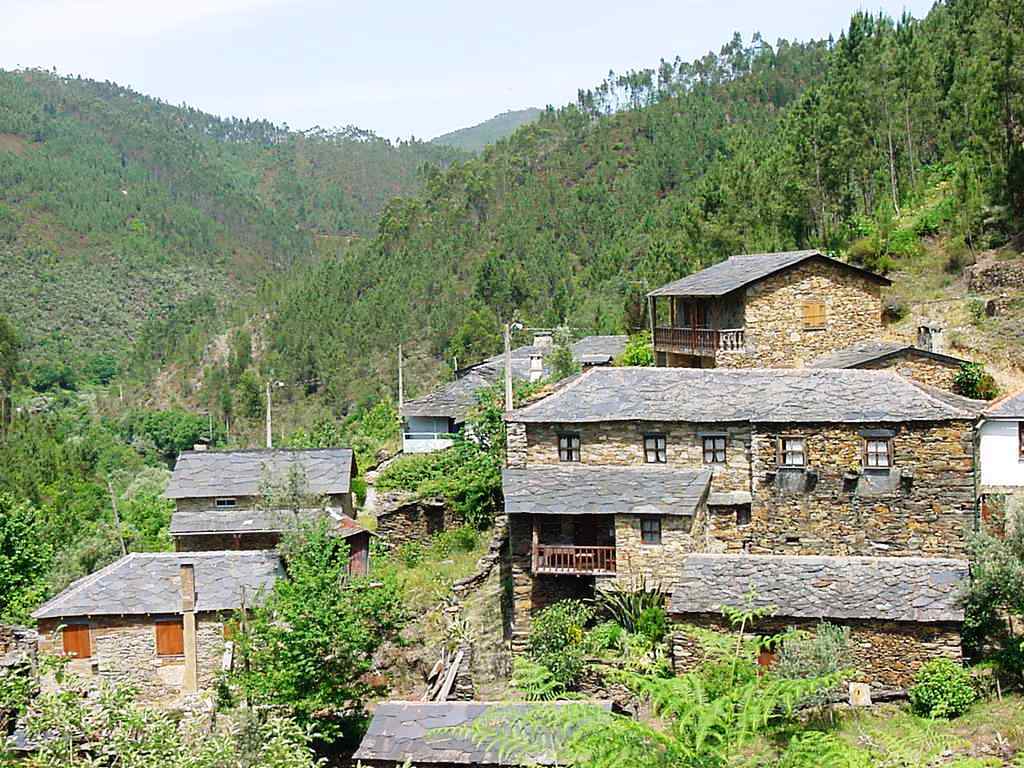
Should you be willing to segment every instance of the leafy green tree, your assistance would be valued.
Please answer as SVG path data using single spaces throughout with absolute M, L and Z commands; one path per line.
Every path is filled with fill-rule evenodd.
M 304 527 L 286 536 L 281 549 L 288 566 L 288 578 L 277 581 L 263 604 L 242 620 L 237 638 L 241 664 L 231 680 L 247 700 L 258 706 L 272 706 L 291 714 L 301 725 L 311 727 L 316 737 L 331 742 L 354 735 L 354 720 L 360 716 L 366 698 L 379 690 L 367 676 L 372 667 L 372 655 L 403 623 L 403 611 L 400 590 L 391 573 L 375 573 L 372 579 L 347 575 L 348 548 L 344 540 L 330 534 L 325 523 Z
M 53 551 L 44 533 L 42 514 L 25 501 L 18 501 L 8 491 L 0 491 L 0 621 L 22 623 L 27 622 L 31 611 L 41 603 L 47 592 L 47 574 L 52 561 Z
M 11 392 L 19 369 L 20 344 L 13 326 L 5 316 L 0 315 L 0 392 Z
M 235 401 L 242 416 L 253 419 L 258 418 L 263 414 L 264 404 L 263 388 L 256 373 L 250 369 L 241 373 L 235 393 Z
M 561 328 L 556 331 L 553 348 L 549 356 L 548 362 L 551 369 L 551 378 L 557 381 L 571 376 L 580 371 L 580 364 L 574 359 L 572 349 L 572 338 L 568 329 Z
M 646 331 L 630 336 L 622 355 L 616 364 L 624 366 L 653 366 L 655 362 L 653 343 L 650 332 Z

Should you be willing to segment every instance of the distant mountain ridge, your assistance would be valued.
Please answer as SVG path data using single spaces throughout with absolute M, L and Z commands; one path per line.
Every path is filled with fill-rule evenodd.
M 528 108 L 520 110 L 509 110 L 479 124 L 449 132 L 430 140 L 430 144 L 449 146 L 471 152 L 478 152 L 488 145 L 509 136 L 521 126 L 534 122 L 541 116 L 543 110 L 536 108 Z

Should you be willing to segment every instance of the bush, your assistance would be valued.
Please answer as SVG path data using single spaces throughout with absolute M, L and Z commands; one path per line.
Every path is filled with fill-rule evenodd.
M 400 545 L 397 550 L 397 558 L 408 568 L 414 568 L 424 561 L 425 553 L 424 548 L 420 542 L 411 541 Z
M 652 338 L 649 330 L 630 336 L 623 353 L 615 363 L 620 366 L 635 367 L 647 367 L 655 365 L 655 361 Z
M 662 608 L 664 600 L 661 590 L 657 587 L 648 587 L 645 579 L 642 577 L 628 588 L 616 582 L 598 592 L 595 602 L 599 612 L 608 616 L 629 633 L 639 633 L 640 616 L 649 608 Z
M 937 658 L 926 663 L 915 676 L 915 684 L 909 689 L 909 698 L 914 711 L 921 715 L 934 718 L 954 718 L 966 712 L 976 697 L 969 672 L 960 664 L 948 658 Z
M 620 625 L 612 621 L 599 623 L 586 634 L 586 647 L 589 652 L 598 653 L 619 648 L 625 632 Z
M 661 643 L 664 639 L 668 632 L 668 620 L 666 612 L 660 605 L 656 606 L 652 605 L 644 609 L 638 618 L 637 625 L 637 632 L 645 637 L 653 644 Z
M 849 665 L 845 663 L 850 654 L 849 628 L 822 622 L 815 629 L 813 634 L 801 633 L 785 641 L 779 650 L 772 671 L 785 679 L 804 679 L 821 677 L 840 672 Z M 822 691 L 814 695 L 813 699 L 805 703 L 816 705 L 824 704 L 831 691 Z
M 580 600 L 563 600 L 544 609 L 533 619 L 528 646 L 528 656 L 534 661 L 548 669 L 555 681 L 566 688 L 576 682 L 584 666 L 584 628 L 592 616 L 592 610 Z
M 956 375 L 953 383 L 955 392 L 965 397 L 982 400 L 993 400 L 999 393 L 999 389 L 992 375 L 988 373 L 981 363 L 963 363 Z
M 479 532 L 471 526 L 465 525 L 437 534 L 434 538 L 432 548 L 437 556 L 442 559 L 459 552 L 470 552 L 476 547 L 479 541 Z

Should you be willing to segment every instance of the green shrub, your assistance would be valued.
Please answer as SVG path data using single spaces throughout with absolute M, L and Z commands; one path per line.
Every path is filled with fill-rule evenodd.
M 599 612 L 606 615 L 628 632 L 635 633 L 640 631 L 638 627 L 641 615 L 650 607 L 662 608 L 664 600 L 662 592 L 657 586 L 648 587 L 645 578 L 641 577 L 628 588 L 617 582 L 599 591 L 595 600 L 595 604 Z
M 926 663 L 915 676 L 915 682 L 909 691 L 909 698 L 914 711 L 921 715 L 934 718 L 954 718 L 964 713 L 977 697 L 971 681 L 970 673 L 960 664 L 948 658 L 937 658 Z
M 423 562 L 425 554 L 423 545 L 418 542 L 412 541 L 401 544 L 398 548 L 396 554 L 397 558 L 401 562 L 408 568 L 414 568 Z
M 809 731 L 797 735 L 790 741 L 778 764 L 778 768 L 817 768 L 827 766 L 831 768 L 870 768 L 873 764 L 868 754 L 848 744 L 834 734 L 817 731 Z
M 651 605 L 644 609 L 638 618 L 637 625 L 637 632 L 648 639 L 653 644 L 657 644 L 663 641 L 668 632 L 668 618 L 664 608 L 659 605 Z
M 448 557 L 457 552 L 470 552 L 476 547 L 479 541 L 479 532 L 473 527 L 466 525 L 442 532 L 436 535 L 431 546 L 435 554 L 442 559 Z
M 612 621 L 606 621 L 595 626 L 586 634 L 586 647 L 589 652 L 598 653 L 619 648 L 625 632 L 620 625 Z
M 649 367 L 655 364 L 653 345 L 649 330 L 630 336 L 630 337 L 620 358 L 616 361 L 616 365 L 638 367 Z
M 786 640 L 779 649 L 771 671 L 786 679 L 805 679 L 825 676 L 840 672 L 851 665 L 846 663 L 850 655 L 850 632 L 848 627 L 842 627 L 826 622 L 820 622 L 812 633 L 800 633 Z M 804 703 L 815 705 L 824 704 L 832 691 L 820 691 L 814 695 L 813 699 Z
M 584 628 L 592 616 L 592 609 L 579 600 L 563 600 L 544 609 L 533 619 L 528 645 L 528 657 L 547 668 L 555 681 L 565 687 L 569 687 L 576 682 L 584 666 Z
M 988 373 L 981 363 L 967 363 L 962 364 L 954 379 L 953 385 L 956 393 L 965 397 L 982 400 L 993 400 L 999 393 L 999 389 L 992 375 Z

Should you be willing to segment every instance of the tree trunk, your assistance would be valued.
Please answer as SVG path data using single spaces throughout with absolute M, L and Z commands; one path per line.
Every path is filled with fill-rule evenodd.
M 887 98 L 882 97 L 884 116 L 885 114 L 888 151 L 892 201 L 894 210 L 897 216 L 901 215 L 898 198 L 898 189 L 895 164 L 894 148 L 892 134 L 890 115 L 888 108 Z

